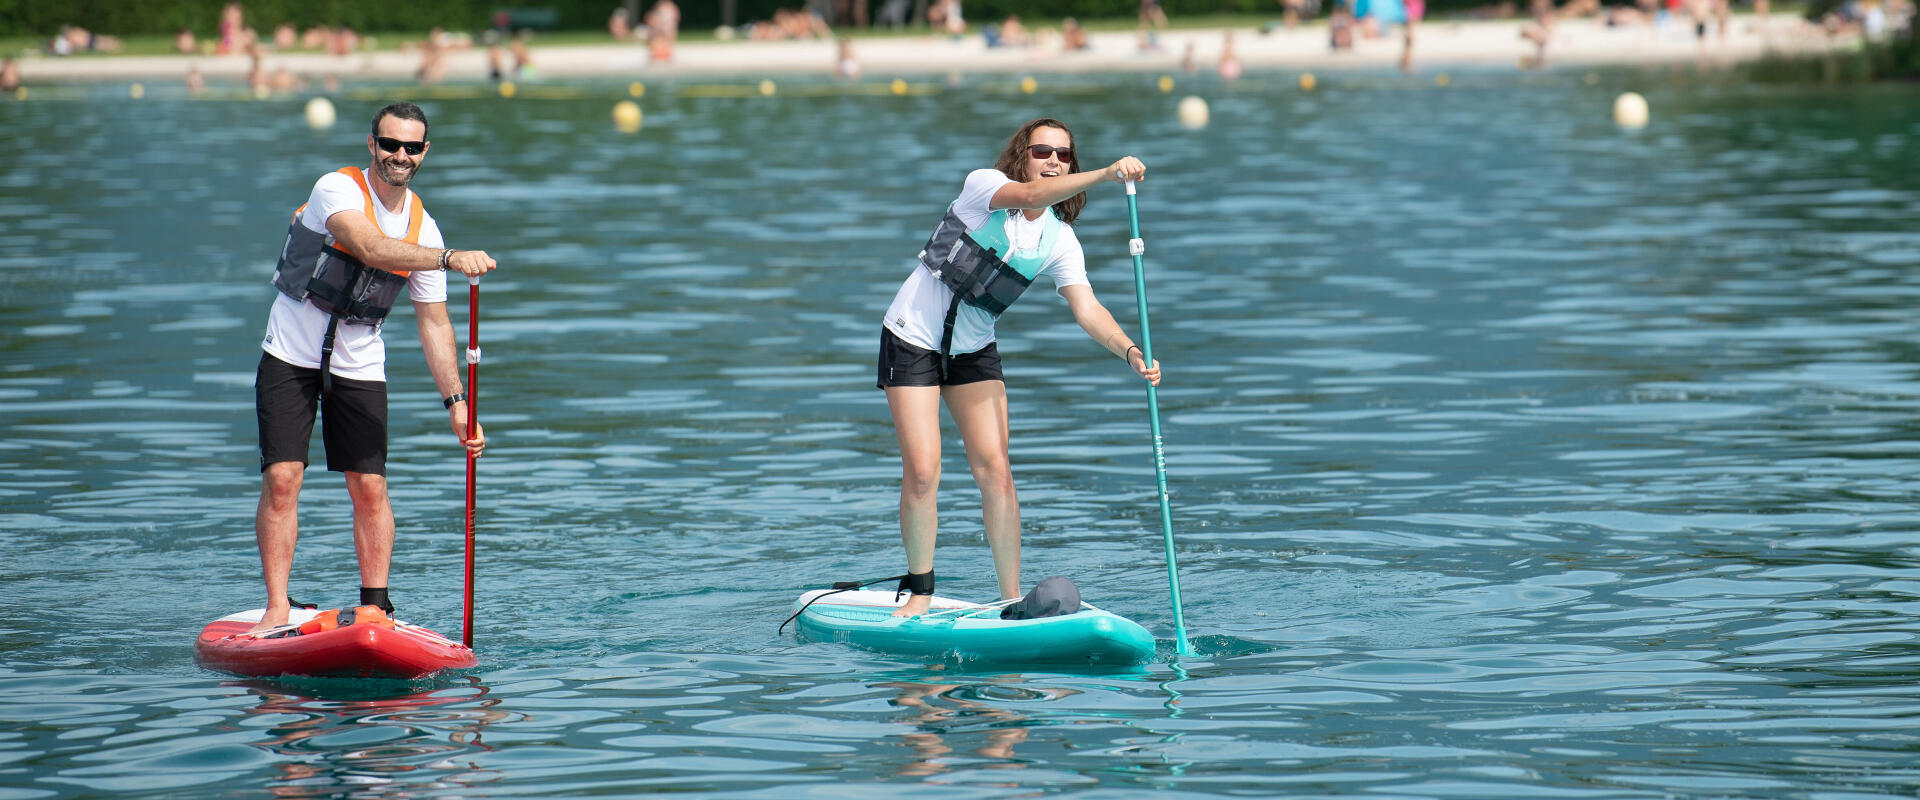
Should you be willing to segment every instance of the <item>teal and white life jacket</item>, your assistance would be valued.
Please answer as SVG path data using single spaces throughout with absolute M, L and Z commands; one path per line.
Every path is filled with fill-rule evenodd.
M 920 264 L 953 292 L 954 298 L 945 316 L 940 348 L 942 376 L 950 356 L 955 322 L 961 302 L 971 305 L 997 318 L 1020 297 L 1052 253 L 1062 224 L 1050 208 L 1043 211 L 1041 236 L 1032 250 L 1014 250 L 1005 230 L 1011 211 L 1003 209 L 992 212 L 983 227 L 970 233 L 951 206 L 919 255 Z

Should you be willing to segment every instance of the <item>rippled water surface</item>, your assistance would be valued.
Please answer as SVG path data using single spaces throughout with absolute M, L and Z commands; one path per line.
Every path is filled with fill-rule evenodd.
M 510 101 L 449 89 L 427 99 L 435 144 L 418 186 L 454 246 L 486 248 L 505 264 L 483 287 L 482 413 L 493 443 L 481 471 L 480 668 L 420 685 L 237 681 L 194 666 L 190 641 L 208 619 L 261 604 L 251 523 L 259 478 L 250 386 L 285 218 L 322 171 L 365 161 L 360 122 L 398 89 L 343 94 L 340 125 L 316 134 L 299 122 L 300 101 L 192 101 L 157 90 L 135 104 L 117 87 L 71 87 L 0 107 L 0 800 L 105 796 L 487 797 L 679 794 L 731 798 L 870 797 L 1871 798 L 1920 792 L 1920 367 L 1919 278 L 1920 114 L 1909 87 L 1814 91 L 1691 85 L 1655 77 L 1463 75 L 1441 90 L 1428 77 L 1330 76 L 1310 95 L 1282 75 L 1158 94 L 1150 76 L 1050 78 L 1031 96 L 1003 77 L 916 87 L 910 96 L 802 81 L 766 98 L 736 87 L 650 85 L 640 135 L 612 131 L 607 111 L 625 85 L 545 86 Z M 1008 131 L 1041 111 L 1072 121 L 1087 161 L 1139 154 L 1152 170 L 1140 196 L 1187 623 L 1202 655 L 1111 672 L 1001 672 L 900 660 L 775 633 L 793 596 L 825 582 L 898 572 L 895 438 L 871 373 L 880 313 L 966 170 L 988 164 Z M 1002 321 L 1029 576 L 1071 574 L 1091 600 L 1171 637 L 1143 391 L 1041 289 Z M 401 535 L 393 585 L 406 618 L 458 630 L 462 465 L 402 310 L 390 329 L 393 492 Z M 295 594 L 335 605 L 354 599 L 349 507 L 337 477 L 308 477 Z M 947 446 L 942 591 L 982 598 L 993 590 L 974 490 L 956 440 Z M 1097 293 L 1135 328 L 1122 192 L 1096 191 L 1079 228 Z M 1655 124 L 1629 135 L 1605 118 L 1615 92 L 1647 93 Z M 1209 128 L 1181 131 L 1171 109 L 1190 90 L 1213 103 Z

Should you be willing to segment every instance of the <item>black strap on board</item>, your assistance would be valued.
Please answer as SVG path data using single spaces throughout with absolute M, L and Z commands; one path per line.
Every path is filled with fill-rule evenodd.
M 777 630 L 777 634 L 783 633 L 786 625 L 792 622 L 811 605 L 828 596 L 839 593 L 858 589 L 875 584 L 898 580 L 904 581 L 908 575 L 898 575 L 863 581 L 846 581 L 833 583 L 830 590 L 815 597 L 781 624 Z

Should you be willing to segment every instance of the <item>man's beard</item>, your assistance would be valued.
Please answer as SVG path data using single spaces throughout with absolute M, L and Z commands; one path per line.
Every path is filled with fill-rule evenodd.
M 375 161 L 375 175 L 382 181 L 396 187 L 406 187 L 417 173 L 419 168 L 417 165 L 403 171 L 396 171 L 385 158 Z

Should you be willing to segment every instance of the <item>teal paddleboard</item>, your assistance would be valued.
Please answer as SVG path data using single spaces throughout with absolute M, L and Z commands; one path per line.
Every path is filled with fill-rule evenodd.
M 968 661 L 1017 664 L 1134 665 L 1150 662 L 1156 653 L 1155 640 L 1147 630 L 1126 618 L 1082 604 L 1082 610 L 1074 614 L 1027 620 L 1001 620 L 999 605 L 983 605 L 934 596 L 930 613 L 915 617 L 894 617 L 891 613 L 901 605 L 893 591 L 845 591 L 817 590 L 805 593 L 795 602 L 799 635 L 813 640 L 841 642 L 884 653 L 917 657 L 957 658 Z

